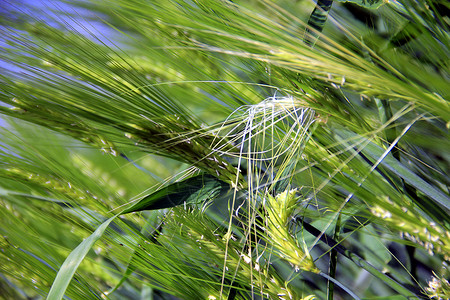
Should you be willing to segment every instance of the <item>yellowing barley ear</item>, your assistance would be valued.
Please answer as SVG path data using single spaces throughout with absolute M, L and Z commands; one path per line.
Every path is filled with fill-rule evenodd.
M 290 233 L 288 223 L 297 205 L 296 189 L 291 190 L 287 190 L 279 194 L 275 197 L 267 193 L 266 196 L 267 210 L 266 229 L 270 239 L 269 241 L 273 246 L 280 257 L 288 261 L 295 267 L 296 271 L 301 270 L 307 271 L 315 273 L 319 273 L 321 271 L 315 267 L 313 260 L 307 249 L 300 246 L 296 240 Z

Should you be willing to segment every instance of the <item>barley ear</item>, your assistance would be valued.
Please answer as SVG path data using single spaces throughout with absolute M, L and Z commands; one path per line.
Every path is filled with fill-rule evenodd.
M 321 271 L 315 267 L 313 260 L 307 249 L 300 247 L 297 241 L 289 231 L 288 226 L 290 220 L 296 207 L 298 198 L 296 196 L 297 189 L 290 190 L 287 190 L 274 197 L 270 194 L 266 194 L 267 200 L 267 227 L 266 229 L 270 238 L 270 241 L 280 257 L 288 261 L 294 266 L 296 270 L 302 270 L 315 273 L 319 273 Z

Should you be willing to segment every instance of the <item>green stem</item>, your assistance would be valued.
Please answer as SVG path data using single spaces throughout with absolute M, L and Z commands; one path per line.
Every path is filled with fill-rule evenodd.
M 354 299 L 359 300 L 361 299 L 348 288 L 341 283 L 335 279 L 322 272 L 321 272 L 318 274 L 325 278 L 330 282 L 332 282 L 337 285 L 349 294 Z
M 338 253 L 335 248 L 332 248 L 330 255 L 329 274 L 330 278 L 335 278 L 336 273 L 337 261 L 337 255 Z M 341 214 L 339 213 L 334 232 L 334 240 L 339 241 L 339 235 L 341 226 Z M 334 283 L 332 280 L 328 280 L 328 284 L 327 293 L 328 300 L 333 300 L 334 288 Z

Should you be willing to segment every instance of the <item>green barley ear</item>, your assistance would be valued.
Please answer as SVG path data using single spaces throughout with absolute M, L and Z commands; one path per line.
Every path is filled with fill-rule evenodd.
M 448 280 L 443 277 L 439 277 L 435 273 L 431 281 L 428 282 L 428 287 L 424 290 L 426 290 L 428 296 L 432 299 L 450 299 L 450 284 Z
M 223 266 L 226 270 L 225 275 L 227 280 L 236 282 L 236 286 L 246 282 L 251 282 L 254 287 L 256 293 L 260 293 L 269 299 L 301 299 L 297 292 L 279 275 L 273 265 L 269 264 L 263 259 L 261 260 L 255 257 L 250 253 L 246 254 L 242 252 L 241 245 L 237 239 L 236 240 L 230 232 L 222 236 L 216 230 L 210 230 L 216 226 L 209 219 L 194 213 L 190 213 L 180 208 L 172 214 L 166 225 L 166 229 L 171 228 L 170 232 L 176 232 L 170 239 L 175 242 L 180 234 L 180 239 L 187 244 L 193 256 L 200 260 L 205 262 L 205 268 L 209 267 L 216 271 Z M 209 299 L 226 299 L 229 295 L 228 287 L 222 289 L 208 290 L 209 295 Z M 314 294 L 302 299 L 315 300 Z M 229 242 L 226 250 L 224 241 Z M 222 266 L 222 261 L 226 261 L 226 265 Z
M 267 203 L 267 227 L 266 229 L 273 247 L 277 250 L 279 256 L 288 261 L 295 267 L 296 271 L 300 270 L 309 271 L 314 273 L 318 273 L 321 271 L 315 267 L 313 260 L 306 247 L 301 247 L 296 240 L 291 234 L 288 229 L 288 224 L 297 205 L 296 189 L 287 190 L 279 194 L 275 197 L 267 193 L 266 195 Z
M 390 228 L 397 230 L 402 237 L 427 250 L 430 255 L 434 255 L 434 253 L 442 254 L 445 260 L 450 260 L 449 254 L 450 252 L 450 232 L 439 225 L 426 219 L 417 212 L 413 205 L 406 203 L 406 202 L 401 205 L 399 203 L 391 201 L 388 197 L 378 197 L 377 204 L 371 207 L 370 210 L 375 217 L 382 219 L 384 224 L 389 224 Z
M 60 106 L 43 102 L 38 103 L 32 96 L 34 94 L 30 91 L 30 95 L 22 97 L 14 97 L 10 99 L 5 97 L 2 101 L 12 107 L 0 107 L 0 113 L 19 119 L 34 123 L 52 130 L 61 132 L 112 155 L 117 156 L 119 152 L 116 146 L 107 135 L 104 134 L 104 129 L 100 129 L 97 124 L 87 120 L 83 120 L 82 116 L 69 111 L 65 111 L 61 110 Z M 16 83 L 11 83 L 7 92 L 15 92 L 14 88 L 22 91 L 28 91 L 26 86 Z

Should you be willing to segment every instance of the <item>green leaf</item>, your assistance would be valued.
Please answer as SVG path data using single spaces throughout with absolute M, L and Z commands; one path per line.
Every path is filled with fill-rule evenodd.
M 62 299 L 67 288 L 76 270 L 89 251 L 95 243 L 103 234 L 106 229 L 109 225 L 118 215 L 112 217 L 103 223 L 96 229 L 94 233 L 87 238 L 79 245 L 74 249 L 66 259 L 58 272 L 47 297 L 48 300 L 57 300 Z
M 413 172 L 392 156 L 390 153 L 386 155 L 384 149 L 372 142 L 369 142 L 362 151 L 365 155 L 376 161 L 383 157 L 380 163 L 380 165 L 401 178 L 407 183 L 423 193 L 424 194 L 438 204 L 447 211 L 450 211 L 450 199 L 448 195 L 428 183 Z M 342 137 L 351 139 L 355 137 L 352 133 L 340 131 Z
M 160 190 L 145 197 L 130 208 L 124 211 L 123 214 L 145 210 L 153 210 L 173 207 L 184 203 L 191 204 L 202 203 L 210 199 L 217 197 L 220 193 L 229 189 L 229 185 L 226 183 L 221 181 L 215 177 L 207 174 L 203 174 L 189 178 L 183 181 L 174 183 Z
M 356 4 L 360 6 L 368 8 L 375 9 L 379 7 L 386 2 L 382 0 L 336 0 L 339 2 L 348 2 Z
M 444 193 L 428 183 L 410 170 L 391 155 L 387 155 L 381 163 L 381 165 L 404 180 L 404 181 L 417 189 L 433 200 L 444 208 L 448 211 L 450 211 L 450 198 Z M 373 143 L 369 143 L 364 149 L 363 152 L 372 158 L 376 160 L 380 158 L 383 154 L 386 151 Z
M 391 46 L 399 47 L 404 45 L 409 42 L 415 39 L 420 35 L 422 34 L 422 28 L 418 25 L 412 22 L 407 22 L 400 31 L 399 31 L 391 38 L 389 42 Z

